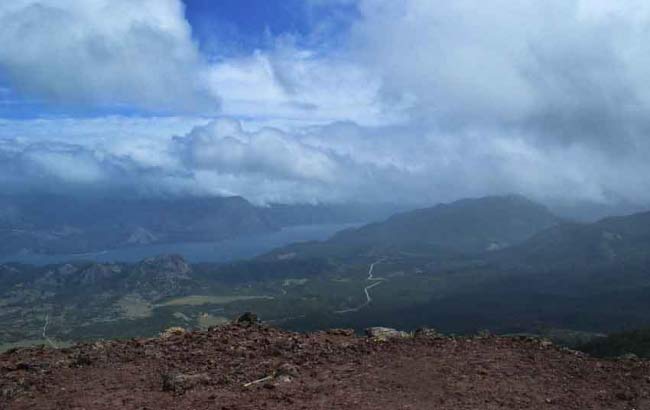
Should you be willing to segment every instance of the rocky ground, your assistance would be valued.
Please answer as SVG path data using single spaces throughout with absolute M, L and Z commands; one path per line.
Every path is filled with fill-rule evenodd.
M 0 409 L 393 409 L 650 409 L 650 362 L 638 360 L 599 360 L 534 339 L 493 337 L 451 338 L 424 332 L 413 337 L 398 333 L 386 337 L 359 337 L 344 329 L 300 335 L 256 324 L 244 323 L 215 328 L 204 332 L 186 333 L 180 330 L 169 332 L 157 339 L 101 342 L 57 350 L 37 348 L 15 350 L 0 355 Z

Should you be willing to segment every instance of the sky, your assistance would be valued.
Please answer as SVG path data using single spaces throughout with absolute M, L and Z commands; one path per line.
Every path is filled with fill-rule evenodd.
M 548 203 L 649 204 L 650 192 L 650 4 L 640 0 L 505 0 L 485 1 L 390 0 L 16 0 L 0 3 L 0 188 L 6 193 L 54 193 L 70 195 L 162 196 L 207 196 L 240 195 L 258 204 L 274 202 L 395 202 L 427 204 L 483 195 L 517 193 Z

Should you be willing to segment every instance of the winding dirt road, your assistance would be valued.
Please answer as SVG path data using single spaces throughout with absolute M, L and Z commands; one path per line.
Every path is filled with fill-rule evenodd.
M 382 258 L 372 263 L 371 263 L 369 267 L 367 281 L 374 281 L 369 285 L 364 287 L 363 291 L 366 297 L 366 301 L 357 307 L 340 310 L 333 312 L 339 314 L 354 312 L 358 311 L 369 305 L 372 301 L 372 298 L 369 292 L 369 290 L 381 284 L 386 280 L 385 278 L 375 277 L 373 275 L 374 268 L 376 264 L 380 263 L 386 258 Z
M 49 323 L 49 314 L 50 313 L 46 314 L 45 322 L 42 331 L 42 335 L 43 339 L 47 341 L 50 346 L 54 348 L 57 348 L 56 344 L 54 344 L 52 340 L 46 335 L 46 333 Z

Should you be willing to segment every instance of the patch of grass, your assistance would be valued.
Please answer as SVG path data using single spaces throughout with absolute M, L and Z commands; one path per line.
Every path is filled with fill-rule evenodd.
M 196 306 L 212 304 L 221 305 L 239 301 L 243 301 L 259 299 L 275 299 L 270 296 L 248 296 L 242 295 L 220 296 L 193 295 L 173 299 L 155 306 L 156 308 L 164 306 L 181 306 L 185 305 Z
M 228 318 L 221 316 L 216 316 L 206 313 L 200 313 L 197 319 L 198 326 L 202 329 L 206 329 L 213 326 L 217 326 L 225 324 L 229 322 Z
M 306 278 L 302 278 L 298 279 L 285 279 L 282 285 L 284 287 L 292 286 L 297 285 L 303 285 L 307 283 L 308 279 Z
M 188 316 L 181 312 L 174 312 L 173 315 L 175 318 L 183 320 L 187 322 L 190 322 L 191 320 Z
M 121 312 L 123 317 L 127 319 L 138 319 L 150 317 L 152 315 L 153 307 L 152 305 L 144 300 L 139 295 L 131 294 L 123 297 L 116 303 Z
M 51 345 L 44 339 L 36 339 L 34 340 L 23 340 L 15 342 L 7 343 L 0 343 L 0 353 L 1 353 L 14 348 L 23 348 L 44 345 L 49 347 Z M 56 346 L 58 348 L 70 347 L 72 343 L 67 341 L 51 340 Z

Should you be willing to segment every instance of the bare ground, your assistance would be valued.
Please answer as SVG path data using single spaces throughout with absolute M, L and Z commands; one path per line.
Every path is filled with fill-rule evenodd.
M 491 337 L 479 338 L 445 338 L 421 337 L 380 342 L 339 331 L 298 334 L 263 326 L 228 325 L 203 332 L 181 334 L 159 339 L 101 342 L 57 350 L 46 348 L 21 349 L 0 355 L 0 409 L 355 409 L 582 409 L 650 409 L 650 362 L 638 360 L 598 360 L 536 340 Z

